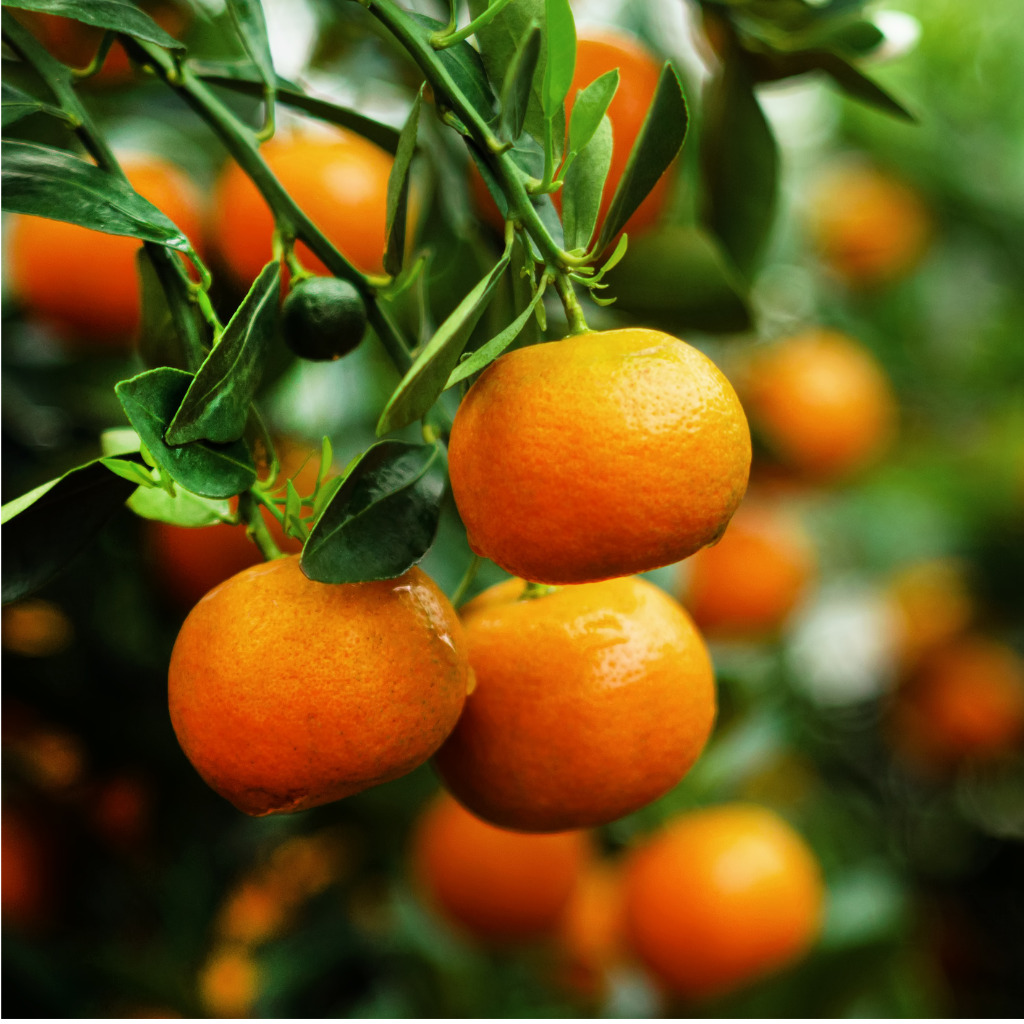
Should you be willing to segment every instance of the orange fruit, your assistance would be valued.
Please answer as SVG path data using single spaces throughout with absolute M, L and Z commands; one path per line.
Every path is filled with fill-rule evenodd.
M 682 814 L 630 853 L 625 868 L 624 901 L 625 930 L 628 944 L 655 977 L 675 995 L 696 1000 L 718 996 L 786 966 L 805 954 L 819 933 L 825 889 L 818 860 L 803 839 L 777 814 L 757 805 L 737 803 Z
M 779 457 L 796 469 L 814 478 L 832 478 L 851 473 L 879 458 L 894 436 L 897 418 L 897 402 L 892 386 L 876 359 L 859 342 L 837 331 L 822 328 L 808 330 L 757 351 L 748 365 L 740 391 L 754 430 Z
M 248 948 L 229 944 L 215 948 L 200 971 L 198 978 L 198 993 L 201 1004 L 209 1016 L 215 1018 L 240 1018 L 250 1016 L 263 984 L 263 970 Z
M 558 976 L 565 988 L 589 999 L 601 998 L 607 989 L 611 972 L 625 959 L 622 924 L 622 872 L 618 863 L 603 859 L 593 861 L 584 868 L 560 921 L 556 936 L 558 951 Z
M 637 40 L 619 30 L 612 31 L 589 28 L 578 33 L 575 70 L 565 106 L 567 127 L 578 93 L 601 75 L 617 68 L 619 72 L 619 85 L 607 112 L 613 131 L 612 155 L 599 211 L 598 226 L 604 222 L 633 147 L 642 127 L 660 77 L 662 63 Z M 629 219 L 624 229 L 632 236 L 648 230 L 658 222 L 669 198 L 671 175 L 662 176 Z M 503 220 L 476 167 L 471 165 L 471 186 L 478 207 L 488 222 L 497 230 L 503 230 Z M 562 194 L 560 190 L 552 194 L 553 203 L 561 214 Z
M 76 69 L 88 66 L 96 55 L 104 34 L 104 30 L 78 21 L 73 18 L 50 14 L 19 11 L 17 16 L 40 40 L 51 54 L 64 63 Z M 122 84 L 132 78 L 134 70 L 123 47 L 116 41 L 108 53 L 100 70 L 86 81 L 106 85 Z M 173 36 L 179 37 L 192 18 L 185 8 L 161 0 L 140 4 L 160 27 Z
M 384 270 L 387 183 L 393 162 L 392 156 L 361 136 L 339 129 L 323 135 L 278 136 L 263 145 L 259 152 L 281 185 L 335 246 L 363 273 L 380 275 Z M 215 188 L 212 232 L 221 258 L 238 282 L 248 285 L 272 257 L 273 215 L 255 186 L 238 165 L 232 162 L 223 171 Z M 329 273 L 323 264 L 301 242 L 295 249 L 304 266 L 321 276 Z
M 796 519 L 786 514 L 778 505 L 752 502 L 748 499 L 732 519 L 721 540 L 693 555 L 681 565 L 682 591 L 681 598 L 697 625 L 708 635 L 731 636 L 756 636 L 777 631 L 805 593 L 815 573 L 815 553 L 809 537 Z
M 53 883 L 50 845 L 45 835 L 28 816 L 5 802 L 0 830 L 0 900 L 4 925 L 11 924 L 21 929 L 30 930 L 45 926 L 51 917 L 53 906 Z
M 852 287 L 867 287 L 895 280 L 905 275 L 918 264 L 927 247 L 931 228 L 929 214 L 917 193 L 901 181 L 877 169 L 857 163 L 832 169 L 819 180 L 811 195 L 809 217 L 811 235 L 825 262 L 838 277 Z
M 28 599 L 4 606 L 2 610 L 2 645 L 5 650 L 9 650 L 25 657 L 49 657 L 60 653 L 68 648 L 74 640 L 74 625 L 65 612 L 57 605 L 52 602 L 40 599 Z
M 395 580 L 339 585 L 312 582 L 301 572 L 298 556 L 289 556 L 241 571 L 200 600 L 183 623 L 170 658 L 169 703 L 172 724 L 184 752 L 208 785 L 251 816 L 297 811 L 342 798 L 407 773 L 429 758 L 453 727 L 464 702 L 469 676 L 461 627 L 447 599 L 428 577 L 415 567 Z
M 896 748 L 925 768 L 952 766 L 964 760 L 994 758 L 1010 752 L 1024 743 L 1024 660 L 1014 649 L 1000 642 L 969 633 L 954 639 L 926 654 L 916 670 L 896 694 L 891 712 L 890 731 Z
M 467 646 L 476 684 L 454 731 L 435 756 L 434 764 L 448 790 L 473 813 L 502 827 L 542 833 L 601 825 L 638 809 L 673 788 L 696 761 L 711 731 L 716 707 L 713 671 L 704 642 L 681 606 L 657 587 L 639 578 L 623 578 L 599 583 L 567 587 L 534 599 L 519 600 L 524 584 L 514 579 L 490 588 L 462 609 Z
M 9 260 L 13 290 L 30 311 L 53 328 L 69 348 L 129 350 L 139 325 L 141 306 L 136 254 L 142 243 L 134 239 L 95 231 L 61 221 L 29 216 L 16 216 L 10 229 Z M 183 171 L 171 163 L 149 154 L 123 157 L 121 163 L 134 189 L 173 221 L 195 245 L 200 236 L 200 195 Z
M 752 456 L 746 416 L 732 387 L 715 365 L 700 351 L 662 332 L 637 327 L 579 335 L 506 353 L 486 368 L 469 390 L 457 411 L 450 437 L 449 465 L 452 490 L 472 548 L 516 576 L 547 584 L 582 583 L 640 572 L 683 559 L 719 536 L 744 495 Z
M 411 842 L 410 861 L 413 876 L 427 903 L 454 925 L 479 941 L 500 944 L 530 942 L 553 934 L 592 849 L 587 833 L 575 831 L 540 836 L 507 831 L 480 820 L 443 793 L 423 811 L 415 826 Z

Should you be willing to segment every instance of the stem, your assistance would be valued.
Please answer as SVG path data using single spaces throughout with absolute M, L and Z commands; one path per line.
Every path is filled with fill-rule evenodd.
M 556 275 L 554 280 L 557 291 L 560 297 L 568 319 L 570 335 L 576 335 L 586 333 L 590 331 L 585 319 L 583 311 L 573 288 L 568 274 L 561 272 Z
M 109 31 L 104 33 L 96 53 L 88 65 L 80 69 L 72 69 L 72 76 L 77 80 L 84 80 L 98 73 L 102 67 L 116 37 L 115 33 Z
M 2 14 L 3 35 L 13 50 L 34 69 L 70 119 L 73 132 L 98 166 L 125 181 L 127 177 L 116 158 L 74 90 L 68 69 L 48 52 L 30 33 L 5 10 Z M 145 242 L 144 247 L 165 293 L 178 336 L 184 340 L 186 361 L 190 369 L 196 370 L 206 357 L 206 346 L 192 315 L 190 282 L 182 262 L 158 243 Z
M 561 587 L 531 582 L 527 582 L 523 591 L 517 599 L 521 601 L 528 600 L 532 600 L 543 597 L 558 591 Z
M 464 599 L 467 592 L 473 581 L 482 562 L 482 557 L 474 552 L 460 581 L 450 599 L 452 606 L 458 608 Z
M 239 519 L 246 525 L 246 533 L 258 547 L 265 560 L 269 561 L 283 556 L 283 552 L 278 548 L 260 511 L 260 504 L 250 490 L 239 495 L 238 506 Z
M 449 47 L 468 38 L 491 21 L 511 0 L 493 0 L 488 8 L 459 31 L 454 31 L 453 21 L 446 30 L 434 33 L 430 38 L 431 45 L 436 49 L 441 49 Z

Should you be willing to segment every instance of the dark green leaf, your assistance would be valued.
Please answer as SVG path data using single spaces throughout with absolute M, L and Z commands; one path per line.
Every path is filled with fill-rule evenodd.
M 276 79 L 278 102 L 301 110 L 323 121 L 350 129 L 393 155 L 397 151 L 400 132 L 393 127 L 325 99 L 309 95 L 279 75 Z M 247 95 L 258 96 L 263 95 L 263 81 L 254 65 L 249 63 L 227 62 L 201 62 L 189 61 L 189 67 L 200 79 Z
M 702 178 L 704 186 L 704 222 L 721 243 L 725 252 L 742 275 L 749 279 L 756 267 L 772 226 L 777 192 L 778 162 L 777 144 L 754 93 L 752 80 L 740 61 L 730 61 L 724 66 L 721 76 L 709 83 L 705 104 L 705 117 L 701 141 Z
M 545 0 L 516 0 L 509 4 L 486 25 L 476 31 L 476 37 L 480 45 L 482 59 L 491 80 L 496 83 L 502 81 L 531 25 L 536 23 L 543 30 L 546 20 Z M 525 129 L 539 142 L 544 138 L 546 120 L 542 107 L 541 95 L 547 59 L 546 48 L 542 46 L 534 73 L 524 121 Z M 562 140 L 565 132 L 564 111 L 557 111 L 553 127 L 556 140 Z M 469 0 L 470 13 L 475 18 L 488 8 L 488 0 Z
M 179 487 L 173 496 L 162 488 L 140 488 L 127 500 L 128 507 L 137 515 L 143 518 L 165 522 L 178 526 L 199 528 L 224 522 L 232 513 L 227 500 L 203 498 Z
M 226 326 L 222 335 L 195 375 L 164 436 L 168 445 L 177 446 L 201 440 L 224 444 L 241 439 L 248 417 L 249 409 L 263 372 L 278 313 L 280 290 L 280 264 L 274 261 L 266 265 Z
M 545 0 L 546 22 L 547 59 L 544 68 L 542 95 L 542 107 L 545 117 L 550 120 L 562 110 L 571 85 L 575 69 L 576 51 L 576 34 L 573 16 L 568 0 Z
M 260 0 L 226 0 L 226 5 L 244 49 L 258 70 L 265 92 L 273 93 L 276 89 L 276 75 L 274 70 L 264 14 Z M 267 102 L 273 102 L 270 95 Z
M 688 122 L 687 107 L 678 75 L 672 66 L 667 63 L 663 67 L 656 91 L 615 193 L 606 219 L 601 229 L 596 249 L 601 252 L 620 231 L 679 152 L 685 138 Z
M 309 578 L 326 583 L 348 583 L 397 577 L 420 560 L 432 542 L 437 528 L 445 477 L 441 449 L 436 444 L 421 446 L 387 439 L 371 447 L 353 466 L 311 531 L 301 555 L 301 568 Z
M 132 189 L 126 181 L 65 151 L 17 141 L 8 141 L 4 143 L 2 174 L 3 183 L 2 206 L 5 211 L 47 217 L 72 223 L 107 233 L 152 241 L 186 253 L 192 251 L 188 239 L 163 213 Z
M 19 9 L 50 13 L 71 18 L 86 24 L 113 31 L 124 33 L 138 39 L 156 44 L 167 49 L 184 51 L 184 45 L 164 31 L 149 15 L 127 0 L 3 0 L 3 6 Z
M 403 266 L 406 242 L 406 225 L 411 163 L 416 149 L 416 142 L 423 90 L 421 86 L 401 133 L 398 147 L 388 182 L 386 214 L 386 249 L 384 261 L 385 270 L 393 276 L 399 274 Z
M 519 335 L 529 320 L 543 295 L 543 291 L 538 290 L 528 306 L 521 311 L 514 321 L 461 362 L 451 373 L 445 385 L 445 390 L 483 369 L 497 358 Z
M 848 95 L 855 99 L 877 108 L 893 116 L 912 122 L 916 121 L 914 115 L 885 90 L 838 54 L 824 52 L 814 55 L 816 66 L 826 74 Z
M 164 367 L 147 371 L 117 385 L 115 389 L 129 420 L 156 463 L 177 483 L 188 490 L 205 497 L 226 498 L 238 494 L 252 486 L 256 478 L 254 461 L 246 445 L 241 441 L 224 444 L 197 442 L 173 448 L 164 441 L 165 431 L 178 410 L 193 379 L 193 375 L 181 370 Z
M 504 78 L 501 94 L 500 109 L 500 135 L 513 142 L 523 133 L 543 40 L 539 24 L 533 20 L 516 50 Z
M 27 93 L 3 81 L 0 85 L 2 92 L 2 105 L 0 109 L 2 113 L 2 126 L 6 127 L 31 114 L 42 112 L 62 120 L 67 120 L 65 113 L 57 107 L 39 100 Z
M 595 229 L 600 209 L 601 199 L 611 162 L 613 143 L 611 122 L 605 115 L 588 143 L 573 161 L 566 173 L 562 190 L 562 220 L 565 237 L 565 248 L 570 251 L 587 247 Z
M 378 435 L 403 427 L 426 414 L 447 385 L 447 381 L 473 330 L 490 301 L 496 286 L 510 263 L 507 252 L 485 277 L 479 281 L 441 325 L 414 361 L 384 408 L 377 426 Z
M 568 159 L 572 160 L 585 148 L 601 124 L 618 87 L 619 79 L 618 69 L 614 69 L 597 78 L 582 90 L 576 98 L 569 124 Z
M 138 351 L 146 367 L 171 366 L 182 369 L 188 369 L 188 358 L 173 320 L 159 273 L 146 249 L 142 246 L 136 254 L 136 265 L 141 287 L 141 319 L 138 338 Z M 200 337 L 199 313 L 194 304 L 190 302 L 185 308 L 185 314 L 193 319 L 193 329 Z
M 3 506 L 0 520 L 3 524 L 2 597 L 4 603 L 22 598 L 47 582 L 86 546 L 131 494 L 136 485 L 111 472 L 97 460 L 76 468 Z

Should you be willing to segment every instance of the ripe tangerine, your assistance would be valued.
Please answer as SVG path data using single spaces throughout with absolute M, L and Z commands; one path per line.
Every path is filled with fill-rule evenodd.
M 195 606 L 180 629 L 169 663 L 169 703 L 171 720 L 183 750 L 206 782 L 241 810 L 254 816 L 302 810 L 336 800 L 406 774 L 430 757 L 455 725 L 470 681 L 461 627 L 447 599 L 428 577 L 415 567 L 394 580 L 336 585 L 312 582 L 302 572 L 295 554 L 247 569 L 215 588 Z
M 583 583 L 645 571 L 685 558 L 720 535 L 746 492 L 751 454 L 749 428 L 735 391 L 717 367 L 700 350 L 657 330 L 628 328 L 583 334 L 506 353 L 485 369 L 459 405 L 450 436 L 449 463 L 452 490 L 472 548 L 516 576 L 548 584 Z
M 448 920 L 482 942 L 502 944 L 528 942 L 553 934 L 571 897 L 581 871 L 591 852 L 590 840 L 585 832 L 573 831 L 549 835 L 529 835 L 498 828 L 477 818 L 443 793 L 422 814 L 415 827 L 411 848 L 412 872 L 429 902 Z
M 524 583 L 515 579 L 490 588 L 462 609 L 468 653 L 477 680 L 458 724 L 433 761 L 447 789 L 473 813 L 501 827 L 538 833 L 602 825 L 642 807 L 674 787 L 698 758 L 712 728 L 716 706 L 712 666 L 704 642 L 681 606 L 657 587 L 637 577 L 562 588 L 540 597 L 520 601 Z
M 624 906 L 626 936 L 629 945 L 660 982 L 676 995 L 695 1000 L 718 996 L 786 966 L 806 952 L 816 938 L 822 918 L 824 887 L 818 860 L 802 838 L 774 812 L 756 805 L 729 804 L 682 814 L 661 831 L 642 842 L 628 856 L 625 871 Z

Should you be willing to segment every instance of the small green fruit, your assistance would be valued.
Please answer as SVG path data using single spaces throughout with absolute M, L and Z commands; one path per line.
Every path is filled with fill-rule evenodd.
M 366 309 L 362 298 L 352 283 L 332 277 L 314 277 L 303 280 L 291 290 L 284 303 L 282 313 L 282 328 L 286 345 L 297 355 L 308 360 L 334 360 L 356 349 L 364 334 L 367 323 Z

